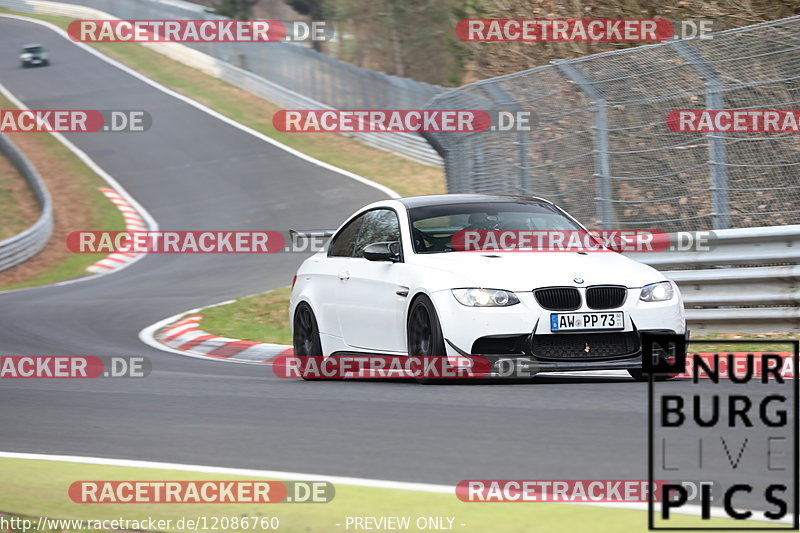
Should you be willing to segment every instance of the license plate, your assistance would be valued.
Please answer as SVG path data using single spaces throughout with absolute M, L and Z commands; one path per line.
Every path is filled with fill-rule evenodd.
M 620 311 L 615 312 L 552 313 L 550 316 L 550 323 L 551 331 L 593 330 L 619 330 L 624 329 L 624 314 Z

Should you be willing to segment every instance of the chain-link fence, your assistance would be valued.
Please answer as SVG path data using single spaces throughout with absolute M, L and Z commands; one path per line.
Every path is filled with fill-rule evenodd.
M 449 191 L 537 195 L 555 201 L 584 222 L 596 227 L 660 228 L 668 231 L 795 224 L 800 222 L 800 136 L 795 133 L 672 133 L 665 122 L 670 111 L 688 109 L 797 109 L 800 98 L 800 17 L 794 17 L 714 34 L 712 39 L 673 41 L 567 60 L 513 74 L 477 82 L 435 97 L 428 107 L 442 109 L 477 109 L 531 112 L 531 131 L 493 131 L 429 136 L 445 158 Z
M 438 86 L 389 75 L 347 63 L 314 51 L 301 44 L 285 43 L 185 43 L 190 47 L 238 66 L 270 81 L 325 105 L 339 109 L 418 109 L 444 89 Z M 225 19 L 185 2 L 141 0 L 65 0 L 69 3 L 91 7 L 123 19 L 155 20 L 160 19 Z

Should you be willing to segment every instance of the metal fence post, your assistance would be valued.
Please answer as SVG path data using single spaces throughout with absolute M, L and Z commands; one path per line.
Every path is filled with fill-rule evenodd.
M 605 99 L 601 91 L 590 81 L 584 75 L 580 70 L 573 66 L 569 60 L 557 60 L 553 63 L 585 93 L 590 97 L 593 108 L 595 123 L 594 128 L 595 132 L 594 139 L 595 169 L 594 176 L 597 181 L 596 186 L 597 215 L 599 219 L 599 226 L 604 229 L 613 228 L 616 222 L 612 203 L 611 170 L 610 172 L 607 107 Z
M 726 148 L 724 138 L 719 134 L 709 131 L 709 160 L 712 184 L 711 185 L 714 229 L 724 229 L 730 227 L 730 210 L 728 196 L 726 157 Z M 705 81 L 706 89 L 706 109 L 712 110 L 724 108 L 721 83 L 719 74 L 708 62 L 704 60 L 696 50 L 682 40 L 674 40 L 668 42 L 682 60 L 694 68 Z
M 517 132 L 517 138 L 516 142 L 517 146 L 518 170 L 518 188 L 528 194 L 533 194 L 528 166 L 527 132 L 520 128 Z M 508 106 L 508 110 L 516 112 L 522 111 L 522 107 L 505 91 L 496 84 L 487 84 L 485 87 L 486 91 L 491 95 L 498 108 Z
M 473 159 L 472 166 L 469 173 L 464 172 L 460 173 L 456 176 L 457 190 L 464 191 L 468 191 L 474 193 L 484 193 L 480 185 L 486 168 L 485 151 L 485 145 L 478 139 L 474 136 L 471 136 L 472 146 L 470 150 L 473 155 Z M 503 191 L 503 194 L 508 194 L 508 191 Z M 463 185 L 468 181 L 470 185 Z M 468 180 L 464 178 L 469 175 Z

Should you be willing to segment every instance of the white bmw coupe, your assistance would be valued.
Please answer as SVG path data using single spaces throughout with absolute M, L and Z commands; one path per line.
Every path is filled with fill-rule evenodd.
M 613 251 L 459 251 L 453 240 L 468 231 L 529 230 L 589 232 L 580 223 L 550 201 L 528 197 L 446 194 L 378 201 L 357 211 L 333 235 L 326 249 L 305 260 L 294 278 L 289 311 L 296 357 L 368 354 L 384 355 L 449 356 L 481 355 L 498 365 L 510 359 L 529 363 L 537 372 L 625 369 L 636 379 L 642 379 L 641 332 L 686 336 L 683 303 L 677 287 L 660 272 Z

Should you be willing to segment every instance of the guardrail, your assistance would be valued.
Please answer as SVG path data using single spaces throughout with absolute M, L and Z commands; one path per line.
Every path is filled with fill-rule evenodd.
M 630 256 L 661 270 L 678 285 L 685 302 L 686 316 L 693 331 L 800 331 L 800 225 L 718 230 L 708 241 L 709 251 L 641 253 Z M 677 243 L 677 235 L 673 234 L 672 242 Z
M 0 134 L 0 153 L 7 158 L 27 182 L 41 208 L 41 214 L 38 220 L 31 226 L 19 234 L 0 242 L 0 271 L 6 270 L 23 262 L 38 253 L 48 242 L 53 230 L 53 216 L 51 198 L 42 179 L 35 168 L 25 156 L 6 136 Z
M 294 109 L 335 109 L 330 106 L 258 75 L 230 62 L 233 58 L 221 59 L 179 43 L 142 43 L 147 47 L 174 60 L 195 68 L 282 107 Z M 424 138 L 415 134 L 399 133 L 361 133 L 343 134 L 380 149 L 402 156 L 420 163 L 435 166 L 443 166 L 443 160 Z M 0 6 L 20 12 L 34 13 L 92 19 L 119 19 L 112 14 L 87 6 L 42 0 L 0 0 Z M 332 69 L 342 62 L 319 54 L 314 58 Z M 214 18 L 224 18 L 215 15 L 205 14 L 200 10 L 193 8 L 187 11 L 195 18 L 200 14 Z M 169 2 L 153 2 L 153 4 L 171 4 L 184 10 L 186 2 L 177 3 L 173 0 Z M 147 2 L 135 2 L 127 10 L 144 6 Z M 367 87 L 349 89 L 356 94 Z M 266 46 L 281 46 L 285 43 L 271 43 Z M 143 16 L 134 18 L 150 19 L 159 17 Z M 373 71 L 374 76 L 386 76 Z M 358 109 L 366 108 L 362 104 Z

